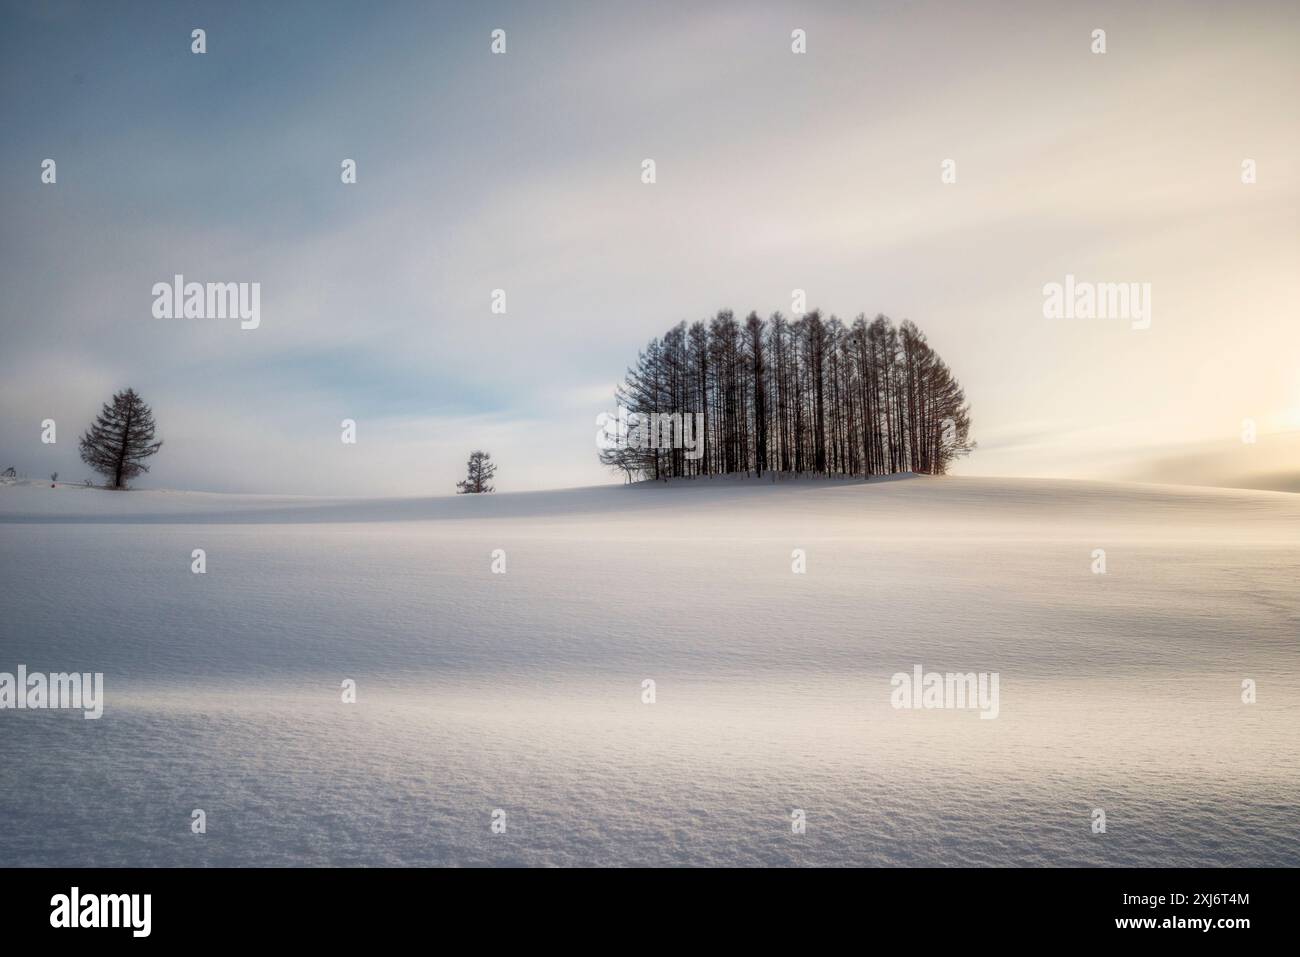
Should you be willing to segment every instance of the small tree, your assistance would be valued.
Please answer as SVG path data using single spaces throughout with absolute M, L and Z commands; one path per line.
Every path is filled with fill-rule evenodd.
M 127 481 L 150 470 L 143 461 L 161 449 L 162 441 L 154 441 L 155 428 L 152 411 L 131 388 L 115 394 L 80 440 L 81 459 L 88 465 L 105 476 L 110 487 L 117 489 L 125 488 Z
M 488 484 L 495 474 L 496 466 L 492 463 L 490 454 L 485 452 L 476 450 L 471 455 L 467 464 L 467 479 L 457 482 L 458 494 L 472 493 L 489 493 L 494 491 L 494 487 Z
M 612 469 L 620 470 L 624 473 L 626 482 L 630 483 L 638 473 L 653 467 L 647 464 L 648 457 L 645 450 L 630 445 L 626 439 L 621 439 L 617 443 L 601 449 L 598 454 L 600 463 Z

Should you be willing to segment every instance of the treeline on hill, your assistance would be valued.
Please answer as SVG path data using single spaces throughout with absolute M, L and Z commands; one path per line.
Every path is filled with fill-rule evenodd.
M 770 471 L 864 476 L 904 472 L 943 474 L 954 457 L 969 452 L 970 410 L 958 381 L 910 320 L 897 327 L 883 315 L 869 321 L 861 314 L 849 325 L 812 311 L 791 322 L 777 312 L 766 322 L 753 312 L 741 323 L 726 309 L 707 322 L 681 323 L 647 345 L 615 394 L 633 422 L 657 413 L 657 428 L 677 430 L 672 442 L 619 442 L 601 451 L 601 462 L 634 477 L 652 478 Z M 693 413 L 703 434 L 691 435 Z

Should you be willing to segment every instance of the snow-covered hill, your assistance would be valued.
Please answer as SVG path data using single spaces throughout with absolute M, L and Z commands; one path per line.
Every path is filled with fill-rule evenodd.
M 1284 493 L 1034 480 L 911 477 L 893 480 L 701 481 L 485 496 L 370 501 L 102 490 L 34 483 L 0 487 L 0 670 L 104 672 L 105 714 L 0 710 L 0 861 L 18 864 L 747 864 L 1300 864 L 1300 598 L 1300 496 Z M 891 675 L 924 670 L 1000 675 L 1000 714 L 891 708 Z M 192 809 L 207 811 L 208 833 L 190 834 Z M 340 701 L 343 680 L 357 682 L 356 704 Z M 493 809 L 506 811 L 507 833 L 491 832 Z M 1107 833 L 1092 833 L 1093 810 L 1106 810 Z M 1242 680 L 1256 682 L 1258 701 L 1242 703 Z M 206 574 L 191 573 L 194 549 L 205 550 Z M 806 812 L 807 833 L 792 833 L 793 810 Z M 654 681 L 655 703 L 643 703 L 644 681 Z

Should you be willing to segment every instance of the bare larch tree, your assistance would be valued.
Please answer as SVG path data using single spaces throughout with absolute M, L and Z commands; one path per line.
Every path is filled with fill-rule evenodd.
M 464 494 L 489 493 L 494 491 L 494 487 L 490 483 L 496 472 L 496 465 L 492 463 L 490 454 L 482 451 L 476 450 L 471 454 L 467 464 L 467 476 L 465 480 L 457 482 L 458 494 Z
M 144 460 L 157 453 L 163 444 L 161 440 L 155 441 L 155 425 L 152 411 L 131 388 L 115 394 L 80 440 L 81 460 L 106 477 L 110 488 L 123 489 L 129 480 L 150 470 Z

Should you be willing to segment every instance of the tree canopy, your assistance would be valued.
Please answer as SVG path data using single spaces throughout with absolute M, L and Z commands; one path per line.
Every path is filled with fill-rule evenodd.
M 897 327 L 883 315 L 869 321 L 861 314 L 850 325 L 814 311 L 792 321 L 777 313 L 765 321 L 752 311 L 742 322 L 725 309 L 706 322 L 680 323 L 642 350 L 615 396 L 634 427 L 602 447 L 601 462 L 634 477 L 656 478 L 769 471 L 867 476 L 903 472 L 943 474 L 953 459 L 971 450 L 969 405 L 956 378 L 912 321 Z
M 104 406 L 94 422 L 80 440 L 81 459 L 106 478 L 111 488 L 124 489 L 129 480 L 149 471 L 145 460 L 158 452 L 163 443 L 155 440 L 155 426 L 152 411 L 131 388 L 115 394 Z

